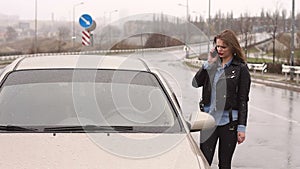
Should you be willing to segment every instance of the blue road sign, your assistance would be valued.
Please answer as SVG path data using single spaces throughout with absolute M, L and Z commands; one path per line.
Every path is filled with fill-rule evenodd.
M 80 25 L 84 28 L 88 28 L 92 26 L 93 20 L 91 16 L 87 14 L 83 14 L 79 19 L 79 21 Z

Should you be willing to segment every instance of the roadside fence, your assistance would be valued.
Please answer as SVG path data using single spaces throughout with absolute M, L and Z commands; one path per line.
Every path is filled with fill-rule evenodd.
M 299 84 L 299 78 L 300 70 L 300 66 L 294 66 L 286 65 L 282 64 L 282 73 L 286 74 L 285 75 L 285 80 L 287 80 L 288 76 L 287 78 L 288 74 L 294 73 L 292 74 L 296 74 L 296 83 Z
M 253 70 L 255 74 L 257 70 L 258 71 L 261 71 L 261 75 L 262 74 L 265 72 L 267 72 L 267 64 L 265 63 L 257 64 L 251 63 L 247 63 L 247 64 L 249 68 L 249 70 Z

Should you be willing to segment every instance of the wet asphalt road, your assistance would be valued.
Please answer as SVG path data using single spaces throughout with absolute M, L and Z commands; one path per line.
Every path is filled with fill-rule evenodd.
M 233 169 L 300 169 L 300 97 L 300 93 L 287 90 L 264 86 L 265 85 L 252 83 L 250 94 L 248 126 L 246 133 L 246 141 L 242 144 L 237 146 L 233 161 Z M 196 89 L 191 86 L 191 80 L 196 71 L 184 65 L 181 58 L 184 57 L 184 52 L 181 51 L 165 52 L 159 53 L 147 53 L 138 56 L 145 59 L 161 70 L 162 74 L 166 77 L 173 88 L 182 106 L 183 112 L 187 119 L 191 112 L 197 111 L 198 107 L 198 101 L 201 93 L 201 89 Z M 216 154 L 212 167 L 213 168 L 217 168 L 217 157 Z

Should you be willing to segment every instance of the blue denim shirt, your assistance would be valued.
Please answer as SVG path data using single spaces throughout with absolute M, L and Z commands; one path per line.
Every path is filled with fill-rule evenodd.
M 219 126 L 225 125 L 229 123 L 230 122 L 229 117 L 229 111 L 216 111 L 216 86 L 218 81 L 220 77 L 224 72 L 224 68 L 225 69 L 231 64 L 232 60 L 232 59 L 224 65 L 224 67 L 221 66 L 220 63 L 217 69 L 217 71 L 214 78 L 212 86 L 211 99 L 210 106 L 206 106 L 204 107 L 204 111 L 207 112 L 213 116 L 216 121 L 216 124 Z M 232 110 L 232 115 L 233 121 L 238 119 L 238 110 Z M 238 125 L 237 131 L 244 132 L 245 132 L 246 128 L 246 126 L 244 125 Z M 206 61 L 203 66 L 204 69 L 210 69 L 211 67 L 211 65 Z

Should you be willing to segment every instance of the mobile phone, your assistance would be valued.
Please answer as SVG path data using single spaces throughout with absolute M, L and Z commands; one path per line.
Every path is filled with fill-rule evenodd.
M 218 54 L 217 47 L 215 47 L 215 49 L 212 54 L 212 56 L 213 58 L 217 56 Z

